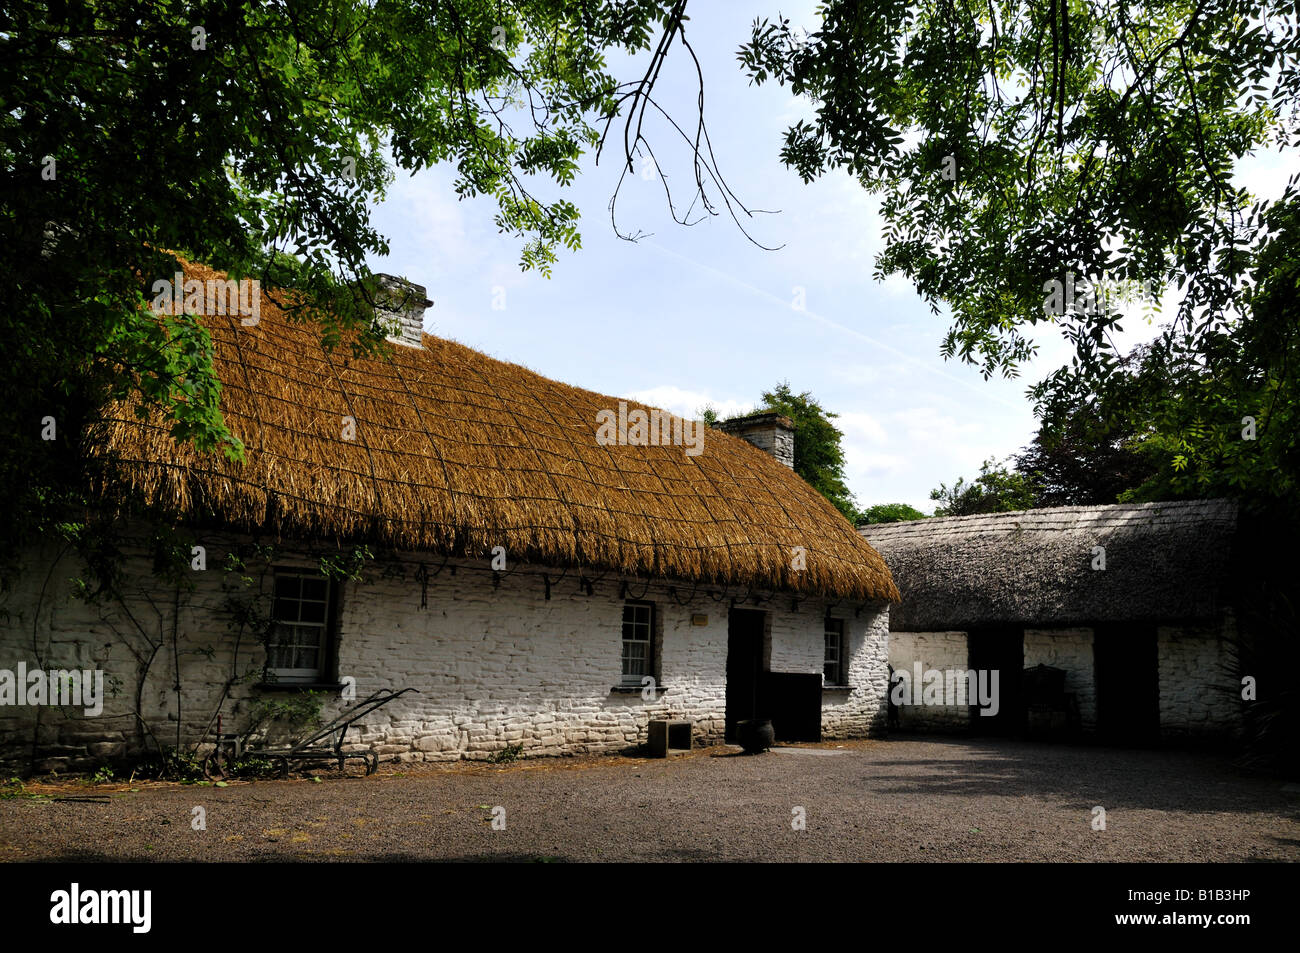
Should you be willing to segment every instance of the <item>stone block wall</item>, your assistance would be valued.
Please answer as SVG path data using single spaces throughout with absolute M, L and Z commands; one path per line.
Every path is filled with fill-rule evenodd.
M 262 666 L 263 649 L 246 634 L 242 641 L 231 628 L 227 602 L 239 584 L 213 565 L 186 576 L 187 591 L 179 592 L 152 576 L 153 556 L 147 539 L 127 536 L 117 542 L 124 555 L 121 601 L 105 595 L 91 601 L 74 595 L 74 580 L 91 578 L 65 548 L 51 544 L 23 555 L 21 573 L 15 586 L 0 599 L 0 670 L 13 673 L 20 663 L 30 670 L 95 670 L 103 674 L 103 712 L 90 716 L 79 706 L 38 706 L 0 702 L 0 762 L 33 767 L 39 772 L 86 770 L 106 760 L 137 754 L 147 742 L 151 749 L 186 744 L 209 730 L 208 723 L 231 679 L 245 680 L 233 686 L 224 705 L 226 724 L 248 713 L 251 703 L 245 684 Z M 177 671 L 184 690 L 173 691 Z M 208 549 L 213 554 L 221 543 L 214 539 Z
M 865 737 L 883 732 L 887 726 L 888 665 L 890 641 L 887 604 L 875 604 L 856 614 L 837 608 L 831 610 L 831 617 L 844 618 L 848 661 L 847 675 L 848 689 L 824 688 L 822 703 L 822 736 L 824 740 Z M 819 656 L 815 670 L 822 671 L 822 660 Z
M 388 326 L 388 339 L 410 347 L 421 347 L 423 342 L 423 315 L 430 302 L 426 297 L 426 287 L 389 275 L 377 274 L 376 303 L 379 307 L 379 319 Z
M 353 680 L 358 700 L 381 688 L 418 688 L 370 716 L 348 738 L 377 748 L 383 758 L 435 761 L 486 758 L 510 745 L 522 745 L 525 756 L 613 750 L 644 742 L 650 718 L 690 718 L 699 742 L 721 741 L 725 720 L 728 603 L 683 587 L 628 581 L 628 596 L 654 601 L 662 632 L 655 697 L 617 690 L 621 675 L 622 580 L 607 575 L 588 596 L 576 573 L 552 570 L 550 599 L 539 567 L 513 566 L 494 583 L 485 565 L 453 560 L 436 573 L 441 559 L 406 553 L 399 568 L 370 565 L 362 582 L 343 582 L 339 608 L 336 675 Z M 259 688 L 265 652 L 256 635 L 235 625 L 230 602 L 246 591 L 240 577 L 220 570 L 224 553 L 238 541 L 228 537 L 204 536 L 209 568 L 189 574 L 186 590 L 177 593 L 153 576 L 149 547 L 143 539 L 123 541 L 128 560 L 124 600 L 92 604 L 71 596 L 69 580 L 81 572 L 75 561 L 51 548 L 31 555 L 19 586 L 8 595 L 0 622 L 0 667 L 102 669 L 108 696 L 101 716 L 87 717 L 77 708 L 0 706 L 0 762 L 33 764 L 41 771 L 87 769 L 101 760 L 138 754 L 143 738 L 134 715 L 136 696 L 152 744 L 189 746 L 207 735 L 219 707 L 225 731 L 239 731 L 266 698 L 289 698 L 288 690 Z M 888 606 L 879 603 L 848 614 L 850 692 L 824 696 L 823 729 L 830 738 L 864 734 L 884 723 Z M 768 601 L 771 669 L 788 672 L 821 672 L 825 602 L 803 599 L 795 610 L 784 598 Z M 320 555 L 302 552 L 279 559 L 277 565 L 311 569 Z M 326 718 L 345 707 L 336 691 L 326 696 Z M 414 574 L 421 561 L 432 575 L 423 585 Z M 178 668 L 182 691 L 172 690 Z

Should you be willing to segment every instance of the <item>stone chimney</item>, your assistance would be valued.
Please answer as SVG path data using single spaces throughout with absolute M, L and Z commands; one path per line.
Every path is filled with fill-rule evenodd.
M 385 274 L 374 274 L 378 285 L 375 295 L 379 319 L 390 328 L 387 340 L 413 347 L 422 347 L 423 319 L 424 310 L 434 303 L 427 299 L 425 287 Z
M 790 418 L 774 412 L 762 412 L 716 423 L 716 428 L 745 440 L 753 445 L 775 457 L 778 461 L 793 469 L 794 465 L 794 423 Z

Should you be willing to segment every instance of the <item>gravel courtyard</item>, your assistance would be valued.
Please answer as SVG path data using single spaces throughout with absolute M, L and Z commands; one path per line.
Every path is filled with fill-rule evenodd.
M 0 790 L 0 858 L 9 861 L 65 860 L 164 861 L 188 860 L 731 861 L 1300 861 L 1300 786 L 1242 775 L 1217 757 L 1190 753 L 1059 746 L 1019 742 L 904 738 L 785 748 L 752 758 L 721 746 L 662 761 L 620 757 L 542 759 L 514 764 L 384 765 L 375 776 L 233 783 L 225 787 L 151 783 L 87 785 L 72 781 Z M 1105 807 L 1106 830 L 1093 830 L 1094 806 Z M 207 830 L 194 830 L 195 807 L 203 808 Z M 793 828 L 801 807 L 806 829 Z

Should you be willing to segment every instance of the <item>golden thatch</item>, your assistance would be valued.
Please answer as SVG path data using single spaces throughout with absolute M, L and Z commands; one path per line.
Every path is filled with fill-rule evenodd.
M 244 327 L 237 315 L 203 318 L 212 335 L 225 422 L 247 447 L 242 465 L 173 441 L 160 418 L 139 420 L 128 406 L 111 406 L 90 435 L 87 451 L 108 464 L 104 495 L 175 507 L 186 514 L 210 514 L 236 528 L 317 539 L 362 540 L 395 547 L 479 557 L 502 545 L 512 560 L 596 567 L 622 573 L 864 599 L 899 598 L 883 559 L 823 497 L 789 469 L 740 439 L 709 429 L 697 456 L 678 446 L 601 445 L 596 438 L 598 411 L 618 409 L 619 400 L 566 385 L 444 339 L 425 335 L 422 349 L 397 346 L 391 361 L 353 358 L 347 347 L 325 350 L 314 325 L 292 322 L 263 294 L 258 324 Z M 225 277 L 200 266 L 186 265 L 186 277 L 204 280 Z M 345 417 L 355 420 L 355 437 L 344 440 Z

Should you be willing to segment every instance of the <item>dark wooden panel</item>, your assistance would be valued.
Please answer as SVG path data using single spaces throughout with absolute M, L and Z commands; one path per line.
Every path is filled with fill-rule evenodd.
M 798 741 L 811 742 L 820 741 L 822 689 L 822 677 L 821 673 L 809 674 L 775 673 L 769 672 L 765 674 L 761 699 L 762 717 L 772 718 L 775 736 L 778 741 Z

